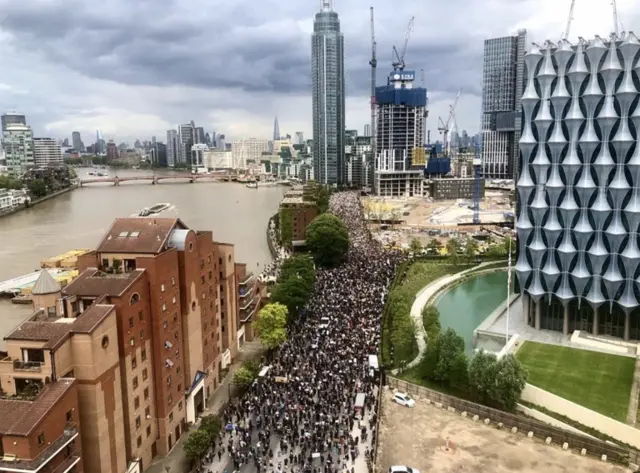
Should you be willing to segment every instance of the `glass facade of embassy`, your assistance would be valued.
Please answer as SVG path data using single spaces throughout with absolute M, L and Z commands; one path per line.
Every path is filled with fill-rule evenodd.
M 516 270 L 526 321 L 535 328 L 562 331 L 566 334 L 578 330 L 640 341 L 640 251 L 639 247 L 640 199 L 640 42 L 631 32 L 621 37 L 612 36 L 608 42 L 598 37 L 574 46 L 564 40 L 556 44 L 546 41 L 544 48 L 536 46 L 525 56 L 526 86 L 522 99 L 523 127 L 520 142 L 520 171 L 517 183 L 518 201 L 517 223 L 518 251 Z

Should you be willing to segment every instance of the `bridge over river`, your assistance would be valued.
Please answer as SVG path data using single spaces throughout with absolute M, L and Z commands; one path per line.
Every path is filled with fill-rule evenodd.
M 117 187 L 124 182 L 147 182 L 153 185 L 157 184 L 163 181 L 193 183 L 200 181 L 212 182 L 213 181 L 237 181 L 240 175 L 236 174 L 232 174 L 225 171 L 216 172 L 204 174 L 195 174 L 190 172 L 166 174 L 133 175 L 125 176 L 110 176 L 90 178 L 85 178 L 79 179 L 79 183 L 80 187 L 92 184 L 110 183 Z

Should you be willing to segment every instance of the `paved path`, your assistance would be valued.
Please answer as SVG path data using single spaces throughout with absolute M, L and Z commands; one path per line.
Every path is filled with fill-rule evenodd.
M 483 262 L 479 265 L 452 275 L 442 277 L 432 282 L 420 290 L 417 294 L 412 306 L 410 313 L 416 328 L 416 339 L 419 351 L 415 359 L 406 365 L 406 370 L 418 365 L 426 349 L 426 332 L 422 320 L 422 311 L 432 297 L 442 289 L 448 285 L 463 277 L 470 272 L 478 270 L 485 266 L 495 264 L 499 261 Z
M 636 426 L 636 423 L 638 411 L 638 398 L 640 394 L 640 358 L 636 358 L 634 375 L 627 415 L 627 424 L 634 426 Z
M 234 372 L 241 366 L 243 361 L 257 359 L 266 351 L 257 338 L 252 341 L 245 343 L 238 352 L 237 359 L 229 368 L 229 372 L 221 382 L 218 387 L 207 401 L 207 407 L 200 416 L 204 416 L 217 413 L 229 400 L 229 395 L 233 395 L 233 387 L 231 384 Z M 176 443 L 170 453 L 165 457 L 157 456 L 152 462 L 146 473 L 187 473 L 190 469 L 190 461 L 186 458 L 183 448 L 183 442 L 190 432 L 185 432 Z M 227 473 L 232 473 L 234 468 L 230 468 Z M 192 426 L 191 431 L 197 427 Z

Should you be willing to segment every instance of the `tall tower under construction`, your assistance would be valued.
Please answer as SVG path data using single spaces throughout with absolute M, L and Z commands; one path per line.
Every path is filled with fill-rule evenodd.
M 376 195 L 384 197 L 406 197 L 423 195 L 425 158 L 424 137 L 424 121 L 426 116 L 427 98 L 427 90 L 422 87 L 414 87 L 415 72 L 407 70 L 395 70 L 389 74 L 387 85 L 376 88 L 376 99 L 377 115 L 376 130 L 377 150 L 375 180 L 374 184 Z

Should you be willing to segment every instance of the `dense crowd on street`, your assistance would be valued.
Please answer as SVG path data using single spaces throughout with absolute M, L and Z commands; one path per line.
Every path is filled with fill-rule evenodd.
M 280 267 L 284 260 L 285 260 L 291 255 L 289 251 L 281 245 L 278 237 L 278 233 L 273 219 L 269 223 L 268 232 L 267 236 L 275 253 L 274 258 L 270 263 L 265 266 L 258 277 L 261 283 L 272 283 L 277 279 Z
M 371 468 L 372 440 L 375 436 L 379 375 L 370 362 L 369 356 L 378 354 L 381 319 L 386 294 L 401 256 L 384 250 L 380 244 L 372 239 L 366 227 L 358 194 L 354 192 L 341 192 L 331 196 L 329 210 L 343 220 L 349 232 L 350 245 L 346 261 L 334 269 L 318 269 L 312 297 L 298 319 L 289 328 L 287 341 L 268 363 L 270 368 L 263 371 L 242 399 L 229 405 L 221 414 L 225 431 L 216 440 L 205 467 L 213 473 L 232 473 L 231 469 L 261 473 L 365 473 Z

